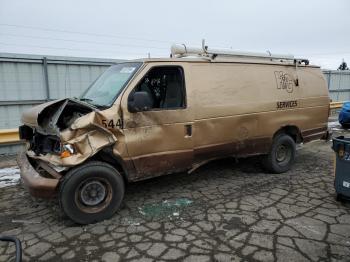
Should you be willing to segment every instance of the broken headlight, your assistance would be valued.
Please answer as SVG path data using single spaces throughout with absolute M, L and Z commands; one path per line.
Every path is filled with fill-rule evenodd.
M 61 158 L 65 158 L 70 156 L 75 153 L 75 149 L 73 145 L 71 144 L 63 144 L 62 146 L 61 155 L 60 153 Z

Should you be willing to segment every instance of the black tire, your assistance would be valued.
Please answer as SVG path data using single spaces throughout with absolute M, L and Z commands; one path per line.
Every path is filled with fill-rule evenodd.
M 264 166 L 269 172 L 276 173 L 283 173 L 289 170 L 293 164 L 295 159 L 296 150 L 296 146 L 295 142 L 292 137 L 286 134 L 282 133 L 276 136 L 273 141 L 269 154 L 265 156 L 263 162 Z
M 341 123 L 342 128 L 345 129 L 349 129 L 350 128 L 350 124 L 346 123 Z
M 62 178 L 59 189 L 59 199 L 60 205 L 63 211 L 70 219 L 79 224 L 89 224 L 104 220 L 109 218 L 117 211 L 121 204 L 124 196 L 125 187 L 122 175 L 114 168 L 110 165 L 103 162 L 93 161 L 82 165 L 71 170 Z
M 336 201 L 341 202 L 343 202 L 344 201 L 342 197 L 342 195 L 337 193 L 336 196 Z

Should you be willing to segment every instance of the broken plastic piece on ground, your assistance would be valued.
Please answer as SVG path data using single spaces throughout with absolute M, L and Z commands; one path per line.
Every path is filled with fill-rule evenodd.
M 179 198 L 175 200 L 165 200 L 160 203 L 156 203 L 146 204 L 143 206 L 138 208 L 139 213 L 146 217 L 152 218 L 170 217 L 168 218 L 175 217 L 179 217 L 181 213 L 182 210 L 192 204 L 193 202 L 192 200 L 185 198 Z

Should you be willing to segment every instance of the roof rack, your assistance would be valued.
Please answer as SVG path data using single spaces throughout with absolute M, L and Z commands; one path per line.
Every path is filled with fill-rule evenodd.
M 205 40 L 202 40 L 202 48 L 196 47 L 190 47 L 183 44 L 175 44 L 171 46 L 171 57 L 182 58 L 180 57 L 196 56 L 209 58 L 214 59 L 219 56 L 228 57 L 254 58 L 259 59 L 267 59 L 271 61 L 273 60 L 286 61 L 292 61 L 299 64 L 303 63 L 308 66 L 309 60 L 301 58 L 296 58 L 292 55 L 272 54 L 269 52 L 265 53 L 243 52 L 235 51 L 228 49 L 209 49 L 205 44 Z

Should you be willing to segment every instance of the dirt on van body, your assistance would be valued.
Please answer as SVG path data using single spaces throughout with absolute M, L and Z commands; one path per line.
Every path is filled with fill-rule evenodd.
M 295 167 L 285 174 L 265 174 L 257 158 L 241 160 L 237 163 L 233 158 L 213 162 L 203 166 L 189 175 L 185 173 L 171 175 L 128 185 L 122 209 L 110 219 L 99 223 L 85 226 L 76 225 L 62 215 L 56 201 L 52 201 L 32 199 L 20 184 L 0 188 L 0 234 L 17 236 L 22 242 L 25 261 L 33 260 L 110 261 L 165 261 L 169 260 L 206 261 L 256 261 L 316 261 L 321 260 L 348 261 L 350 254 L 350 203 L 341 203 L 336 201 L 333 183 L 333 155 L 330 142 L 318 141 L 303 146 L 298 149 Z M 0 261 L 7 261 L 14 252 L 13 246 L 0 242 Z

